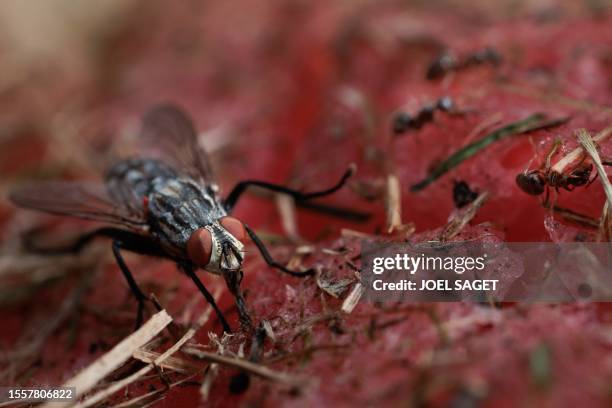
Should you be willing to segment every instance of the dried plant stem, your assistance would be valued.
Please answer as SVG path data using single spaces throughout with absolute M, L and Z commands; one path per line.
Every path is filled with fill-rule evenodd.
M 562 174 L 566 167 L 580 158 L 580 157 L 584 152 L 583 146 L 578 147 L 566 155 L 554 165 L 552 166 L 551 170 L 556 172 Z M 608 126 L 610 127 L 605 128 L 596 134 L 592 139 L 592 143 L 590 143 L 595 147 L 594 143 L 600 143 L 604 141 L 612 135 L 612 126 Z M 586 135 L 586 131 L 583 129 L 578 132 L 584 132 Z
M 161 395 L 163 393 L 167 390 L 163 389 L 159 389 L 136 397 L 129 400 L 113 406 L 113 408 L 120 408 L 138 406 L 136 404 L 147 399 L 156 395 L 160 394 L 160 398 L 150 401 L 151 404 L 163 398 Z M 171 384 L 169 384 L 169 388 L 171 388 L 181 384 L 192 379 L 195 375 L 192 375 L 177 381 Z M 149 404 L 145 405 L 141 405 L 141 407 L 148 406 Z
M 279 193 L 274 196 L 279 213 L 283 229 L 287 237 L 294 242 L 299 242 L 301 239 L 298 230 L 296 213 L 295 200 L 289 195 Z
M 211 363 L 208 367 L 206 371 L 199 391 L 200 393 L 202 402 L 206 402 L 210 395 L 210 391 L 219 371 L 219 364 L 215 363 Z
M 353 287 L 351 291 L 344 301 L 342 305 L 341 310 L 347 314 L 352 312 L 359 302 L 359 301 L 365 292 L 365 287 L 361 282 L 357 282 Z
M 586 228 L 593 228 L 597 229 L 599 226 L 599 222 L 595 219 L 567 208 L 562 207 L 548 203 L 544 203 L 543 207 L 547 209 L 552 209 L 553 212 L 561 217 L 566 220 Z
M 607 199 L 601 218 L 601 223 L 603 227 L 611 217 L 610 210 L 612 207 L 612 186 L 609 180 L 594 142 L 594 137 L 593 140 L 585 129 L 579 129 L 577 135 L 579 141 L 593 161 L 599 176 L 599 179 L 603 186 Z M 596 136 L 599 136 L 607 130 L 607 134 L 612 134 L 612 126 L 605 129 Z M 611 231 L 604 231 L 609 236 Z
M 94 395 L 74 407 L 87 407 L 105 399 L 121 389 L 145 375 L 157 366 L 162 366 L 164 362 L 173 354 L 179 350 L 186 342 L 192 339 L 195 334 L 208 320 L 212 312 L 212 307 L 209 305 L 196 322 L 194 326 L 189 329 L 174 345 L 161 354 L 156 357 L 152 362 L 135 373 L 127 377 Z M 151 338 L 161 331 L 167 325 L 173 320 L 162 310 L 149 320 L 148 324 L 157 316 L 163 313 L 168 319 L 164 319 L 165 325 L 158 330 Z M 148 340 L 134 350 L 131 355 L 138 359 L 140 348 L 149 341 Z M 221 293 L 221 288 L 217 288 L 213 296 L 217 300 Z M 133 336 L 145 328 L 146 324 L 141 329 L 132 335 Z
M 161 364 L 169 357 L 176 352 L 189 340 L 194 336 L 196 329 L 190 328 L 175 344 L 160 355 L 151 363 L 141 369 L 133 374 L 113 384 L 109 387 L 88 398 L 80 403 L 75 405 L 74 408 L 85 408 L 93 405 L 105 399 L 143 376 Z
M 277 372 L 267 367 L 249 361 L 241 358 L 227 356 L 216 353 L 201 350 L 191 347 L 187 347 L 183 350 L 186 353 L 207 361 L 237 368 L 251 374 L 259 376 L 263 378 L 294 387 L 298 387 L 302 385 L 303 381 L 284 373 Z
M 168 357 L 167 359 L 159 364 L 159 367 L 167 369 L 181 373 L 189 373 L 194 372 L 203 367 L 201 367 L 188 361 L 178 358 L 172 357 Z M 139 349 L 134 352 L 133 357 L 145 363 L 154 363 L 155 361 L 162 354 L 151 351 Z
M 152 339 L 164 329 L 173 319 L 163 310 L 151 317 L 140 329 L 133 333 L 118 344 L 114 348 L 83 370 L 77 375 L 63 385 L 63 387 L 75 387 L 77 397 L 89 391 L 108 375 L 131 357 L 135 350 L 141 347 Z M 102 399 L 92 399 L 117 385 L 121 385 L 107 395 L 111 395 L 123 386 L 123 380 L 82 403 L 75 405 L 81 407 L 89 406 Z M 55 403 L 45 403 L 45 407 L 54 407 L 59 406 Z
M 394 174 L 388 174 L 386 182 L 386 194 L 385 198 L 386 216 L 386 221 L 387 233 L 392 233 L 396 230 L 401 229 L 403 225 L 401 217 L 401 189 L 398 177 Z
M 488 198 L 488 192 L 484 191 L 475 200 L 462 210 L 449 221 L 440 236 L 440 241 L 445 241 L 454 237 L 474 218 L 481 206 L 485 203 Z

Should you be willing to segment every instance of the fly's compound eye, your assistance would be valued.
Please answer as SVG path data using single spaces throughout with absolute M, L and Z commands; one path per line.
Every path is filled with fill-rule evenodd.
M 544 181 L 539 173 L 534 171 L 529 172 L 525 172 L 521 173 L 516 176 L 516 183 L 525 193 L 536 196 L 540 195 L 544 192 L 545 186 Z
M 244 225 L 242 222 L 235 218 L 230 216 L 227 216 L 220 219 L 220 223 L 223 227 L 226 230 L 235 238 L 242 243 L 246 237 L 246 233 Z
M 212 240 L 211 233 L 205 228 L 200 228 L 193 232 L 187 243 L 187 253 L 191 261 L 200 267 L 204 267 L 209 264 L 212 252 Z

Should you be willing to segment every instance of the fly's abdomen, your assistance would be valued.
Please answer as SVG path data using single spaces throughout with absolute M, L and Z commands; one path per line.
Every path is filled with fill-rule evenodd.
M 136 213 L 145 211 L 146 198 L 151 192 L 153 188 L 153 182 L 157 179 L 171 179 L 179 177 L 176 171 L 170 167 L 159 161 L 150 159 L 139 159 L 135 158 L 122 161 L 118 163 L 109 170 L 105 178 L 109 194 L 116 201 L 124 204 L 132 211 Z

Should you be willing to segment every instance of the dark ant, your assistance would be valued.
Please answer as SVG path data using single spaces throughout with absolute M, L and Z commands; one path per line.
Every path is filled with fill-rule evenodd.
M 399 135 L 410 129 L 419 130 L 427 123 L 433 121 L 434 114 L 436 110 L 447 112 L 455 111 L 455 104 L 450 96 L 440 97 L 435 103 L 429 103 L 422 107 L 420 111 L 414 116 L 404 111 L 396 113 L 392 123 L 392 130 L 395 135 Z
M 576 187 L 590 184 L 590 177 L 593 167 L 591 163 L 578 165 L 567 174 L 562 174 L 555 171 L 548 171 L 539 169 L 535 170 L 526 171 L 517 175 L 516 180 L 517 185 L 525 192 L 533 196 L 541 195 L 545 190 L 547 186 L 556 188 L 557 193 L 561 187 L 568 191 L 572 191 Z
M 471 203 L 478 197 L 479 193 L 476 191 L 471 190 L 470 186 L 464 181 L 460 180 L 458 181 L 454 181 L 453 192 L 453 199 L 455 206 L 459 209 Z
M 558 193 L 561 188 L 571 192 L 576 187 L 587 185 L 594 181 L 595 177 L 591 180 L 591 175 L 593 167 L 592 163 L 584 163 L 586 156 L 585 154 L 579 163 L 567 173 L 561 173 L 551 168 L 551 161 L 560 144 L 560 140 L 557 140 L 548 154 L 545 163 L 542 168 L 534 170 L 526 170 L 516 176 L 516 183 L 525 193 L 536 196 L 540 195 L 546 191 L 547 195 L 545 202 L 548 202 L 548 187 L 553 187 Z
M 499 65 L 502 59 L 498 52 L 491 48 L 488 47 L 460 59 L 450 52 L 446 51 L 436 58 L 429 66 L 425 77 L 430 80 L 441 78 L 452 71 L 457 71 L 465 69 L 469 67 L 483 64 L 487 62 L 495 66 Z

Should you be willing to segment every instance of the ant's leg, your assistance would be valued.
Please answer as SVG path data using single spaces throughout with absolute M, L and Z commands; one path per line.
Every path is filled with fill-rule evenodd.
M 314 270 L 310 269 L 302 272 L 294 271 L 291 270 L 274 260 L 263 243 L 255 233 L 248 225 L 244 224 L 244 226 L 248 234 L 260 252 L 268 266 L 275 268 L 283 272 L 293 276 L 300 277 L 310 276 L 314 274 Z
M 554 207 L 550 205 L 550 188 L 551 187 L 547 186 L 545 188 L 545 197 L 542 203 L 542 205 L 546 208 L 550 208 Z
M 118 239 L 114 239 L 112 245 L 113 254 L 130 288 L 138 303 L 136 325 L 136 329 L 138 329 L 142 323 L 144 307 L 144 302 L 148 299 L 139 287 L 121 255 L 122 243 Z
M 215 311 L 223 328 L 224 332 L 232 333 L 231 327 L 230 327 L 218 306 L 217 305 L 214 298 L 201 281 L 197 276 L 195 272 L 194 267 L 190 264 L 182 263 L 179 265 L 185 272 L 193 281 L 205 298 L 213 308 Z
M 548 153 L 546 157 L 545 166 L 545 170 L 547 173 L 549 169 L 550 171 L 552 159 L 556 153 L 556 152 L 561 144 L 561 143 L 560 139 L 555 139 L 553 145 Z
M 612 157 L 601 157 L 601 161 L 603 165 L 608 166 L 612 166 Z
M 586 184 L 585 188 L 587 188 L 598 178 L 599 174 L 600 173 L 596 171 L 595 174 L 595 176 Z
M 349 177 L 353 174 L 355 170 L 354 166 L 350 166 L 348 170 L 344 174 L 338 183 L 331 188 L 317 192 L 305 193 L 282 186 L 275 184 L 262 181 L 252 180 L 248 180 L 240 182 L 236 185 L 224 201 L 224 205 L 229 214 L 238 200 L 248 187 L 255 186 L 275 192 L 282 193 L 292 196 L 296 201 L 308 200 L 329 195 L 337 191 L 344 186 Z

